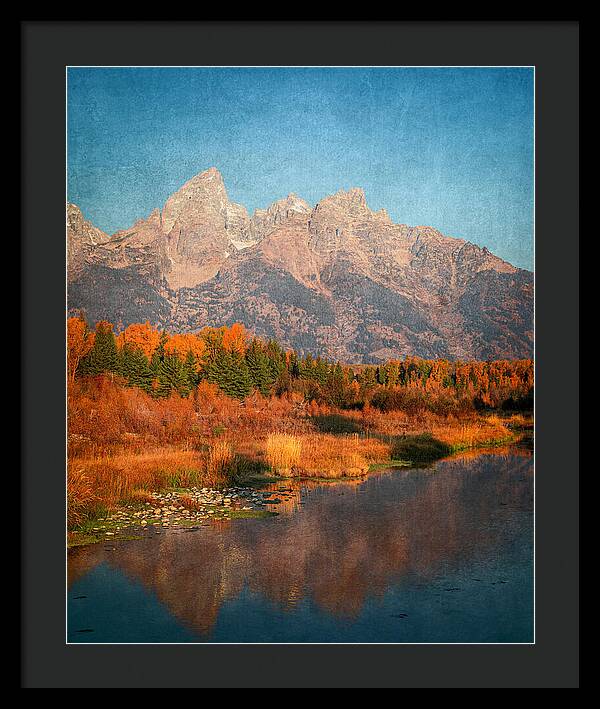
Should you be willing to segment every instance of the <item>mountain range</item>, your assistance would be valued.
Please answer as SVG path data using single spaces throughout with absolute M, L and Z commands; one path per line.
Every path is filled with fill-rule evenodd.
M 250 215 L 244 206 L 231 202 L 218 169 L 210 168 L 187 181 L 163 206 L 125 230 L 108 235 L 85 219 L 77 205 L 67 205 L 68 305 L 70 311 L 83 310 L 90 323 L 105 319 L 122 328 L 133 322 L 149 322 L 160 327 L 181 332 L 240 322 L 258 336 L 275 339 L 302 352 L 320 353 L 348 363 L 378 362 L 407 355 L 456 359 L 522 358 L 533 355 L 533 273 L 513 266 L 487 250 L 465 240 L 446 236 L 432 227 L 395 224 L 385 210 L 371 211 L 362 189 L 355 188 L 328 196 L 313 206 L 293 193 Z

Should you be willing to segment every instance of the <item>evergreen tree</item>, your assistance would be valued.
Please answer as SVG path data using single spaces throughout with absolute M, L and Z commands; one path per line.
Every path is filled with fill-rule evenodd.
M 330 372 L 331 367 L 328 361 L 318 356 L 315 361 L 314 366 L 313 375 L 314 379 L 322 385 L 326 383 Z
M 95 376 L 107 372 L 118 373 L 119 369 L 119 360 L 116 340 L 110 323 L 102 321 L 97 323 L 95 330 L 94 344 L 90 352 L 80 361 L 80 370 L 82 374 Z
M 286 368 L 286 353 L 276 340 L 270 339 L 267 344 L 265 350 L 268 361 L 269 371 L 270 369 L 271 382 L 275 382 Z
M 271 387 L 277 377 L 274 376 L 272 362 L 258 339 L 254 338 L 247 350 L 245 356 L 251 380 L 253 385 L 262 395 L 266 396 L 270 393 Z
M 248 396 L 252 389 L 252 381 L 246 360 L 241 355 L 224 350 L 218 350 L 206 368 L 206 379 L 210 382 L 217 384 L 224 393 L 235 398 L 243 399 Z
M 341 407 L 347 403 L 347 379 L 342 367 L 338 362 L 333 366 L 332 366 L 327 378 L 326 387 L 327 397 L 330 404 Z
M 300 369 L 297 352 L 292 351 L 290 356 L 289 363 L 289 371 L 290 375 L 294 378 L 298 378 L 300 375 Z
M 278 396 L 288 393 L 292 391 L 292 378 L 290 372 L 287 368 L 284 368 L 276 380 L 274 384 L 274 393 Z
M 314 379 L 314 362 L 311 354 L 309 353 L 300 360 L 299 367 L 299 371 L 301 379 Z
M 127 381 L 128 385 L 138 387 L 149 393 L 152 389 L 152 384 L 154 375 L 147 358 L 143 352 L 139 347 L 132 347 L 128 345 L 124 345 L 120 353 L 120 363 L 119 372 Z
M 161 365 L 165 358 L 165 347 L 168 340 L 168 335 L 164 332 L 162 332 L 160 338 L 159 343 L 152 356 L 150 365 L 153 372 L 157 377 L 159 373 Z
M 184 369 L 190 391 L 191 390 L 195 389 L 199 382 L 200 378 L 197 369 L 197 362 L 196 357 L 190 349 L 187 354 L 184 363 Z
M 154 394 L 159 397 L 168 397 L 174 391 L 178 392 L 181 396 L 186 397 L 190 394 L 191 388 L 184 363 L 180 359 L 176 354 L 166 354 L 158 366 L 158 386 Z

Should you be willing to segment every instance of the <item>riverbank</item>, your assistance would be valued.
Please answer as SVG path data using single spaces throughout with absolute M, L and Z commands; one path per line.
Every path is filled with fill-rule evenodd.
M 372 471 L 388 468 L 424 466 L 461 451 L 504 445 L 516 440 L 531 423 L 531 419 L 521 416 L 483 417 L 467 422 L 450 421 L 436 422 L 427 432 L 395 434 L 378 431 L 331 434 L 277 434 L 253 440 L 239 439 L 234 453 L 232 440 L 218 439 L 200 450 L 169 448 L 148 452 L 119 452 L 100 458 L 70 460 L 70 516 L 68 547 L 80 546 L 114 538 L 125 539 L 154 529 L 154 533 L 176 528 L 184 529 L 233 519 L 271 516 L 276 513 L 272 506 L 284 500 L 286 492 L 277 496 L 259 489 L 271 482 L 293 478 L 319 480 L 361 478 Z M 73 481 L 79 481 L 86 486 L 75 507 L 73 499 Z M 205 481 L 214 480 L 218 468 L 220 481 L 213 486 Z M 294 449 L 291 458 L 287 449 L 290 445 Z M 73 518 L 73 511 L 79 512 L 78 520 Z
M 88 520 L 77 528 L 68 532 L 68 547 L 82 546 L 103 541 L 140 539 L 142 534 L 150 532 L 158 534 L 169 529 L 193 530 L 214 522 L 236 519 L 261 518 L 273 516 L 277 514 L 267 508 L 267 504 L 275 504 L 274 500 L 280 500 L 269 492 L 259 492 L 250 487 L 245 488 L 235 487 L 220 490 L 192 487 L 194 488 L 148 493 L 146 501 L 124 502 L 104 516 Z

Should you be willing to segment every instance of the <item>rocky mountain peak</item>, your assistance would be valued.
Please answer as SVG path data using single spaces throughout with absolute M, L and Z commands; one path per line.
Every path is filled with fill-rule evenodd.
M 276 204 L 283 206 L 288 210 L 293 212 L 302 213 L 307 213 L 311 211 L 311 207 L 306 201 L 299 197 L 294 193 L 290 193 L 285 199 L 275 203 Z
M 200 218 L 219 215 L 224 218 L 229 202 L 227 193 L 221 173 L 214 167 L 209 169 L 191 178 L 176 192 L 167 199 L 162 211 L 162 223 L 164 232 L 169 233 L 177 221 L 186 224 L 192 224 Z
M 287 197 L 273 202 L 267 209 L 261 210 L 257 209 L 252 216 L 250 230 L 251 237 L 253 241 L 259 241 L 264 238 L 277 227 L 282 225 L 287 221 L 299 215 L 310 213 L 311 207 L 307 202 L 291 192 Z
M 213 166 L 199 173 L 188 180 L 180 189 L 182 190 L 188 187 L 201 184 L 205 186 L 209 186 L 217 190 L 224 188 L 224 181 L 222 175 L 218 169 Z
M 148 218 L 148 222 L 149 222 L 155 225 L 160 225 L 161 223 L 161 213 L 160 209 L 156 208 L 154 209 L 153 209 Z
M 313 208 L 293 192 L 249 216 L 244 206 L 230 202 L 220 172 L 213 167 L 189 179 L 162 207 L 111 238 L 84 218 L 79 209 L 70 203 L 67 208 L 69 283 L 69 308 L 84 308 L 92 322 L 102 319 L 123 323 L 151 321 L 167 328 L 193 331 L 205 325 L 223 325 L 238 319 L 259 336 L 276 338 L 297 349 L 324 353 L 348 362 L 374 361 L 407 355 L 461 358 L 503 358 L 531 356 L 533 338 L 533 275 L 506 263 L 486 249 L 443 234 L 431 227 L 394 224 L 385 210 L 371 211 L 362 188 L 343 190 L 324 198 Z
M 386 211 L 373 212 L 368 206 L 364 190 L 360 188 L 352 188 L 348 190 L 341 190 L 334 194 L 326 197 L 315 206 L 310 220 L 317 222 L 327 221 L 332 225 L 340 225 L 368 220 L 375 218 L 390 221 Z
M 109 235 L 96 227 L 89 221 L 85 219 L 80 209 L 77 205 L 71 203 L 67 204 L 67 249 L 68 271 L 69 277 L 73 278 L 81 273 L 94 250 L 110 240 Z
M 309 224 L 309 231 L 313 239 L 313 244 L 315 248 L 326 251 L 338 248 L 340 243 L 345 241 L 348 235 L 371 225 L 393 224 L 385 210 L 374 212 L 368 206 L 364 190 L 360 188 L 353 188 L 348 190 L 341 190 L 334 194 L 326 197 L 317 204 L 310 215 Z
M 67 208 L 67 227 L 69 237 L 78 241 L 92 246 L 104 243 L 108 241 L 110 237 L 104 232 L 85 219 L 79 207 L 73 203 L 68 203 Z
M 342 208 L 358 214 L 368 210 L 365 193 L 362 188 L 352 188 L 348 190 L 341 190 L 334 194 L 326 197 L 317 204 L 315 209 L 322 209 L 326 207 L 331 207 Z

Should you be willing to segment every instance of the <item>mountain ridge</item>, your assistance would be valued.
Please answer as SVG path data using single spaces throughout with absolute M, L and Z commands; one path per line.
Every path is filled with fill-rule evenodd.
M 91 320 L 108 319 L 120 327 L 143 319 L 162 327 L 193 331 L 202 327 L 240 321 L 258 335 L 277 338 L 295 349 L 318 351 L 348 362 L 371 362 L 409 354 L 457 359 L 530 357 L 533 350 L 533 273 L 512 265 L 473 243 L 444 235 L 432 227 L 395 224 L 385 210 L 371 211 L 362 188 L 350 188 L 325 197 L 313 206 L 293 193 L 250 215 L 245 207 L 230 201 L 220 172 L 212 167 L 190 179 L 149 216 L 110 236 L 93 226 L 75 205 L 67 206 L 68 273 L 69 309 L 83 309 Z

